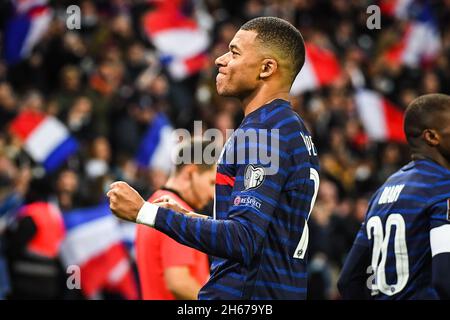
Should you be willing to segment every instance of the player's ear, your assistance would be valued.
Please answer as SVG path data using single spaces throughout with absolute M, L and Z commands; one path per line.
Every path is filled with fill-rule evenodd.
M 278 67 L 277 61 L 274 59 L 271 58 L 267 58 L 262 61 L 260 73 L 259 75 L 261 79 L 266 79 L 276 71 Z
M 438 132 L 436 130 L 432 129 L 425 129 L 422 134 L 423 137 L 425 141 L 429 146 L 434 147 L 438 146 L 440 143 L 440 136 Z

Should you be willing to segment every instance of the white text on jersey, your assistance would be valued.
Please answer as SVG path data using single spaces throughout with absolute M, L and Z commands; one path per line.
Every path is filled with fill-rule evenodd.
M 404 184 L 400 184 L 402 185 L 397 185 L 385 187 L 379 199 L 378 204 L 385 204 L 392 203 L 398 200 L 398 198 L 400 194 L 404 187 Z

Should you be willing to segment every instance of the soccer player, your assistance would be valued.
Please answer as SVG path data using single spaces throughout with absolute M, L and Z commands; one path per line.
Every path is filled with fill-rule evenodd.
M 108 192 L 111 210 L 119 217 L 155 228 L 183 244 L 190 246 L 213 256 L 210 279 L 199 293 L 199 299 L 305 299 L 307 280 L 306 266 L 308 238 L 307 222 L 317 194 L 319 184 L 317 151 L 302 119 L 292 109 L 288 101 L 291 85 L 304 63 L 305 49 L 301 34 L 296 28 L 282 19 L 271 17 L 260 17 L 245 23 L 236 34 L 229 45 L 229 51 L 216 60 L 219 73 L 216 79 L 216 87 L 220 95 L 238 97 L 242 103 L 245 116 L 238 130 L 229 138 L 218 161 L 216 178 L 214 218 L 205 218 L 189 212 L 179 213 L 169 207 L 164 208 L 144 201 L 136 192 L 123 182 L 114 182 Z
M 357 236 L 345 263 L 338 283 L 338 287 L 344 299 L 423 299 L 450 298 L 450 277 L 448 273 L 450 264 L 450 96 L 442 94 L 429 94 L 420 97 L 411 102 L 406 111 L 404 121 L 404 128 L 412 156 L 412 161 L 391 176 L 372 197 L 365 220 Z
M 182 245 L 161 232 L 143 225 L 137 225 L 136 248 L 137 264 L 143 300 L 163 300 L 186 299 L 192 300 L 197 299 L 200 288 L 205 284 L 209 277 L 209 264 L 207 255 L 195 249 Z M 176 201 L 184 210 L 191 211 L 202 208 L 213 198 L 216 170 L 214 163 L 209 164 L 200 162 L 185 164 L 179 159 L 185 154 L 193 154 L 197 149 L 203 152 L 210 145 L 200 140 L 193 140 L 182 144 L 178 151 L 175 171 L 163 187 L 150 197 L 149 202 L 162 197 Z

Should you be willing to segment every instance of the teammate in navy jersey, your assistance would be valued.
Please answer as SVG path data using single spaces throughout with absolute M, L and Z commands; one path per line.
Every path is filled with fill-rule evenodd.
M 215 79 L 219 95 L 238 97 L 242 102 L 245 116 L 238 130 L 229 138 L 218 161 L 215 195 L 214 217 L 210 218 L 181 210 L 174 202 L 158 202 L 159 206 L 147 203 L 124 182 L 113 183 L 108 194 L 112 211 L 119 217 L 156 228 L 183 244 L 190 246 L 213 256 L 210 279 L 200 292 L 199 299 L 305 299 L 307 279 L 306 264 L 308 240 L 307 220 L 314 204 L 319 185 L 317 150 L 301 118 L 292 109 L 288 100 L 291 85 L 304 63 L 305 55 L 304 43 L 300 32 L 287 22 L 278 18 L 264 17 L 251 20 L 242 26 L 229 45 L 229 51 L 216 60 L 219 73 Z
M 450 299 L 450 120 L 450 96 L 442 94 L 428 94 L 415 99 L 407 108 L 404 121 L 404 128 L 412 156 L 412 161 L 391 176 L 387 180 L 373 196 L 370 202 L 368 212 L 345 263 L 338 283 L 338 287 L 344 299 Z

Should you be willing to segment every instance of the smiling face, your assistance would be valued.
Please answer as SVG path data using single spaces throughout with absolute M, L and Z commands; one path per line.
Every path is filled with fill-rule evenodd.
M 229 51 L 216 59 L 215 63 L 219 72 L 216 78 L 216 86 L 219 95 L 226 96 L 231 96 L 241 98 L 248 96 L 256 89 L 260 80 L 261 64 L 264 58 L 259 49 L 261 44 L 257 40 L 257 33 L 253 31 L 239 30 L 234 37 L 229 46 Z

